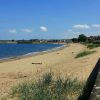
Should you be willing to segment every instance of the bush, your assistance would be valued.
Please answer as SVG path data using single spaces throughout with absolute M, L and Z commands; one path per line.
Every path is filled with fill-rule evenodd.
M 87 47 L 87 48 L 92 49 L 98 47 L 100 47 L 100 44 L 89 44 Z
M 83 57 L 91 54 L 97 52 L 95 51 L 84 51 L 79 53 L 78 53 L 75 58 Z

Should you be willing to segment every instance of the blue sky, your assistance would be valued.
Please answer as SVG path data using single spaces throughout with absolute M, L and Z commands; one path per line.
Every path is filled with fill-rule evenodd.
M 100 0 L 0 0 L 0 39 L 44 39 L 53 39 L 68 38 L 77 37 L 78 35 L 83 33 L 87 35 L 87 36 L 94 35 L 100 35 Z

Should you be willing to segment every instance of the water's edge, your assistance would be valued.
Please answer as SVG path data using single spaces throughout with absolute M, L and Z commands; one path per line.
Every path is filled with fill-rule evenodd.
M 13 57 L 11 57 L 0 59 L 0 63 L 6 62 L 10 61 L 17 60 L 24 58 L 30 57 L 34 56 L 41 55 L 52 52 L 61 50 L 68 46 L 68 44 L 63 44 L 62 46 L 53 48 L 45 51 L 37 52 L 33 52 L 22 55 Z

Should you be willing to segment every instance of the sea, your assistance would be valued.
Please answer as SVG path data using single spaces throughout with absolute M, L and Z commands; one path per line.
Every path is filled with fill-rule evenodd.
M 64 45 L 62 44 L 0 44 L 0 60 L 5 59 L 9 59 L 10 58 L 22 56 L 26 55 L 35 54 L 46 51 L 50 50 L 49 51 L 54 49 L 59 48 Z

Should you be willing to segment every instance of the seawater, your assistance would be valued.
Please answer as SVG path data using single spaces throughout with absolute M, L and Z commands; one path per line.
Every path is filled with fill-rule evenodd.
M 44 51 L 48 51 L 48 50 L 62 46 L 64 45 L 62 44 L 0 44 L 0 59 L 4 59 L 14 57 L 21 56 L 29 54 L 33 53 L 31 54 Z

